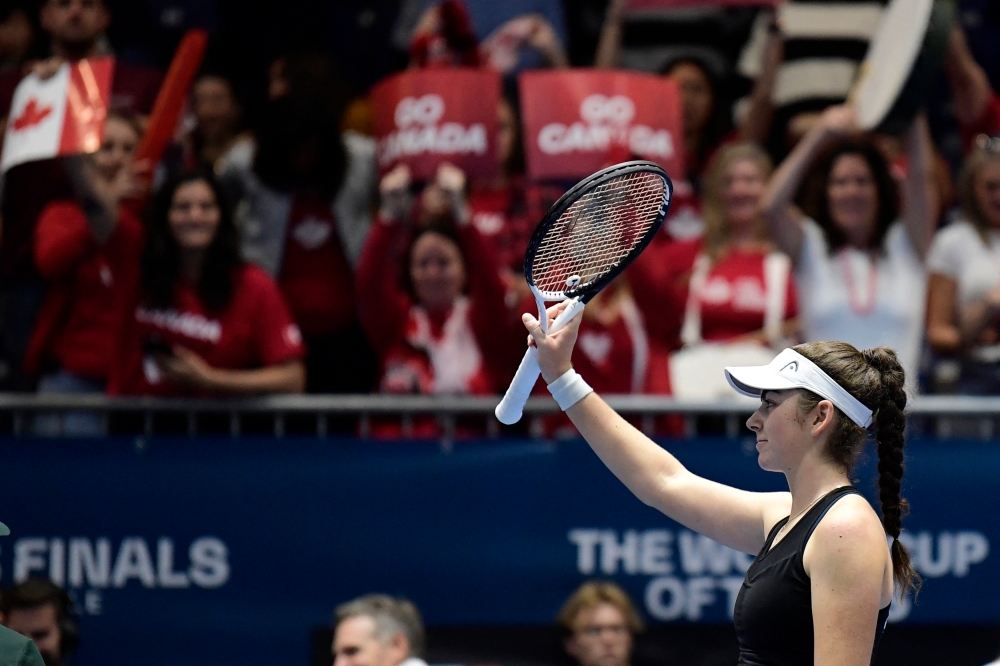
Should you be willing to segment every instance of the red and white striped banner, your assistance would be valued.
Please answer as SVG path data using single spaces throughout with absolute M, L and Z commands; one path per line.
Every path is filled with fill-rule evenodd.
M 64 155 L 95 152 L 101 145 L 108 108 L 114 67 L 114 58 L 104 57 L 64 64 L 51 78 L 43 80 L 33 74 L 22 80 L 14 93 L 4 141 L 0 170 L 4 172 L 17 164 Z

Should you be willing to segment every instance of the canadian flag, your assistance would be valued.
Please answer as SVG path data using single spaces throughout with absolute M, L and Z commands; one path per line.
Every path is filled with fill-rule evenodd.
M 72 154 L 96 152 L 102 143 L 114 68 L 114 58 L 103 57 L 63 64 L 54 76 L 44 80 L 32 74 L 21 81 L 14 93 L 0 161 L 0 172 L 5 172 L 11 167 L 21 163 Z

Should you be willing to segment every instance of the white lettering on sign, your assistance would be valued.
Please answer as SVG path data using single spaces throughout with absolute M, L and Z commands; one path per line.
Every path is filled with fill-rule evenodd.
M 960 578 L 967 576 L 970 572 L 971 566 L 983 562 L 989 554 L 990 550 L 989 542 L 985 535 L 975 531 L 941 532 L 936 535 L 925 531 L 913 533 L 905 531 L 900 534 L 900 541 L 909 550 L 914 568 L 925 577 L 932 578 L 950 575 Z
M 187 563 L 183 561 L 183 549 L 178 551 L 172 538 L 162 537 L 153 542 L 141 537 L 124 537 L 115 549 L 109 538 L 74 537 L 69 539 L 33 537 L 19 539 L 13 545 L 13 580 L 18 583 L 32 575 L 43 575 L 68 588 L 120 588 L 137 585 L 148 588 L 178 589 L 191 587 L 218 588 L 227 583 L 231 574 L 228 549 L 225 543 L 217 537 L 206 536 L 193 540 L 187 548 Z
M 539 149 L 546 154 L 553 155 L 576 151 L 584 152 L 608 149 L 612 142 L 628 147 L 630 152 L 641 156 L 663 159 L 671 159 L 675 152 L 673 138 L 667 130 L 656 130 L 646 125 L 630 123 L 635 115 L 635 103 L 629 98 L 620 94 L 610 97 L 594 93 L 584 99 L 580 107 L 581 121 L 569 124 L 551 123 L 542 127 L 537 138 Z
M 399 102 L 395 111 L 394 117 L 397 127 L 404 128 L 415 124 L 422 125 L 430 125 L 436 123 L 443 115 L 445 108 L 445 103 L 439 95 L 429 94 L 419 98 L 409 97 L 404 98 Z
M 591 124 L 598 124 L 609 123 L 615 125 L 627 125 L 635 115 L 635 105 L 628 97 L 617 95 L 610 98 L 600 94 L 593 94 L 584 99 L 580 107 L 580 115 L 583 120 Z
M 186 312 L 182 313 L 172 309 L 163 310 L 138 307 L 134 313 L 137 321 L 189 337 L 189 338 L 217 343 L 221 337 L 221 323 L 217 320 L 211 320 L 201 315 Z
M 402 157 L 418 155 L 424 153 L 448 155 L 473 154 L 484 155 L 488 148 L 488 139 L 484 123 L 466 125 L 456 122 L 439 123 L 445 112 L 445 102 L 439 95 L 428 94 L 420 97 L 404 97 L 396 106 L 394 117 L 397 129 L 378 141 L 378 160 L 381 165 L 387 165 Z
M 592 528 L 577 528 L 569 531 L 567 537 L 576 550 L 576 569 L 582 576 L 649 575 L 644 594 L 645 608 L 651 617 L 664 621 L 681 620 L 696 621 L 704 617 L 707 609 L 723 603 L 730 619 L 746 572 L 755 558 L 687 530 L 623 530 Z M 899 539 L 910 551 L 914 567 L 922 575 L 929 578 L 949 575 L 960 578 L 970 575 L 974 567 L 986 561 L 991 550 L 987 536 L 978 531 L 903 532 Z M 912 600 L 895 598 L 889 620 L 898 621 L 908 616 L 912 608 Z
M 686 579 L 669 576 L 652 579 L 646 587 L 645 598 L 646 608 L 650 615 L 656 619 L 666 621 L 682 619 L 696 621 L 702 618 L 705 609 L 723 600 L 730 612 L 730 618 L 743 580 L 742 576 L 729 576 L 720 578 L 700 576 Z

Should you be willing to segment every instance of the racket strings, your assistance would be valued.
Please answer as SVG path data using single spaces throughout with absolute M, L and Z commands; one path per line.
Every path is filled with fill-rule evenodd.
M 628 174 L 609 180 L 581 196 L 555 221 L 538 245 L 532 267 L 532 283 L 544 294 L 560 295 L 572 288 L 589 284 L 605 276 L 631 255 L 655 222 L 663 200 L 665 185 L 662 178 L 652 173 L 641 172 Z

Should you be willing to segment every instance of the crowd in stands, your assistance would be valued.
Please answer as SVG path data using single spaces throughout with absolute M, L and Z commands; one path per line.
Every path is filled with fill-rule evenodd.
M 514 2 L 403 2 L 384 47 L 399 53 L 397 68 L 483 67 L 501 72 L 505 90 L 497 110 L 497 176 L 480 180 L 442 159 L 434 177 L 420 184 L 404 165 L 381 174 L 376 166 L 371 104 L 364 91 L 353 90 L 325 48 L 287 46 L 273 53 L 266 72 L 227 71 L 208 58 L 191 91 L 188 113 L 169 152 L 158 165 L 133 158 L 163 78 L 159 70 L 118 57 L 103 145 L 95 154 L 22 163 L 3 175 L 0 248 L 0 346 L 3 389 L 52 393 L 105 392 L 115 395 L 212 396 L 285 392 L 491 395 L 506 389 L 526 341 L 519 314 L 535 308 L 520 271 L 533 226 L 570 183 L 532 181 L 526 173 L 516 76 L 526 68 L 620 67 L 657 73 L 679 83 L 686 173 L 673 174 L 676 195 L 668 221 L 640 259 L 586 308 L 574 365 L 597 391 L 713 398 L 726 394 L 721 366 L 764 362 L 792 342 L 837 339 L 865 348 L 888 344 L 901 356 L 912 392 L 1000 393 L 1000 115 L 997 62 L 977 59 L 979 32 L 952 28 L 938 94 L 902 136 L 864 134 L 846 97 L 882 9 L 878 2 L 784 2 L 776 9 L 707 7 L 630 12 L 627 0 L 602 3 Z M 4 2 L 0 14 L 0 116 L 8 116 L 14 88 L 27 72 L 49 75 L 56 64 L 114 52 L 111 7 L 102 0 Z M 36 431 L 100 432 L 101 425 L 81 414 L 74 425 L 36 418 Z M 257 100 L 240 89 L 254 75 L 263 83 Z

